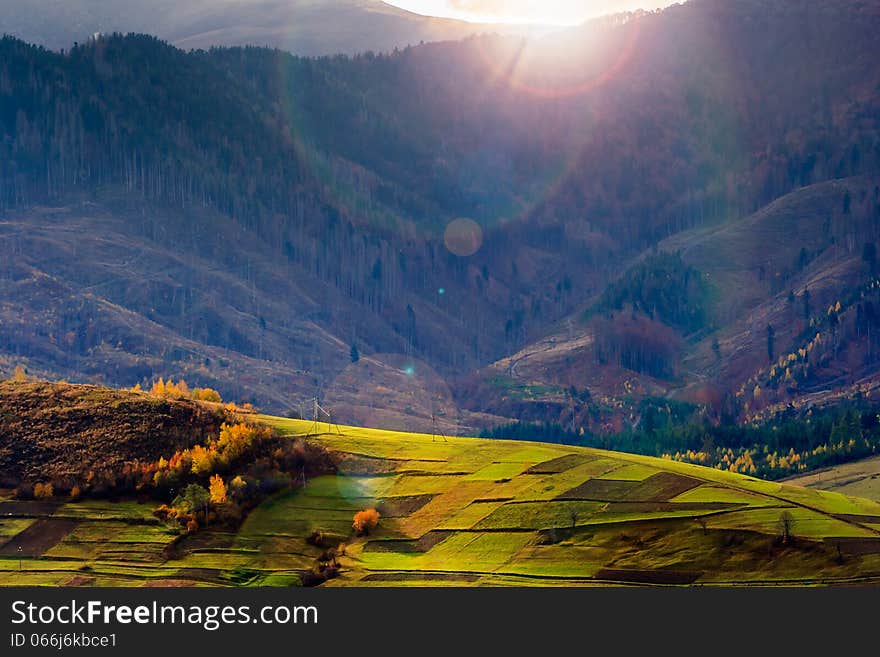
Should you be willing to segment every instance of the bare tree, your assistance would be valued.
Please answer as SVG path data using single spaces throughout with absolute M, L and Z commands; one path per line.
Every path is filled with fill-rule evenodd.
M 576 526 L 579 516 L 579 510 L 575 504 L 570 504 L 567 509 L 569 518 L 571 522 L 571 529 L 574 530 Z

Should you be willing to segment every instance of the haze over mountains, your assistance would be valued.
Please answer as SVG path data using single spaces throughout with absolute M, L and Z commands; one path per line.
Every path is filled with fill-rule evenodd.
M 430 41 L 458 40 L 479 33 L 525 34 L 546 32 L 547 28 L 475 23 L 423 16 L 397 8 L 379 0 L 113 0 L 0 0 L 0 31 L 55 50 L 70 48 L 74 42 L 85 42 L 96 33 L 133 32 L 153 34 L 184 49 L 247 45 L 274 47 L 309 56 L 376 51 L 382 52 Z
M 429 428 L 433 414 L 447 430 L 484 426 L 511 418 L 550 420 L 604 432 L 638 421 L 641 398 L 671 395 L 744 420 L 796 402 L 874 388 L 880 364 L 876 246 L 880 231 L 880 11 L 875 4 L 698 0 L 657 13 L 608 18 L 542 41 L 490 35 L 405 49 L 399 53 L 314 60 L 256 47 L 188 53 L 148 36 L 105 37 L 59 55 L 7 37 L 0 48 L 0 373 L 24 363 L 33 374 L 128 386 L 160 376 L 182 377 L 277 412 L 298 413 L 300 401 L 317 394 L 345 421 L 394 427 Z M 481 247 L 471 256 L 458 256 L 447 227 L 463 216 L 482 226 Z

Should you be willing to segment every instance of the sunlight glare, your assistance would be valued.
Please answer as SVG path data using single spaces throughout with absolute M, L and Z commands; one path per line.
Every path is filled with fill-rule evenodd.
M 570 26 L 577 25 L 591 18 L 626 11 L 659 9 L 676 3 L 669 0 L 383 0 L 388 4 L 419 14 L 484 23 L 532 24 Z

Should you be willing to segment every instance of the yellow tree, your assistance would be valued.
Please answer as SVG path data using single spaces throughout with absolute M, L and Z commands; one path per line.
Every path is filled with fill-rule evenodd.
M 216 455 L 214 451 L 209 448 L 206 448 L 200 445 L 195 445 L 191 451 L 192 464 L 191 469 L 194 474 L 199 475 L 207 474 L 213 470 L 216 462 Z
M 211 504 L 224 504 L 227 500 L 227 488 L 221 476 L 215 473 L 210 479 L 209 490 Z

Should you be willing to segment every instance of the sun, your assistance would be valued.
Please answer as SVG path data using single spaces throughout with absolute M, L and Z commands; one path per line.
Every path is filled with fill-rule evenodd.
M 388 4 L 419 14 L 484 23 L 512 23 L 569 26 L 576 25 L 596 16 L 639 9 L 651 10 L 667 6 L 674 2 L 661 0 L 383 0 Z

